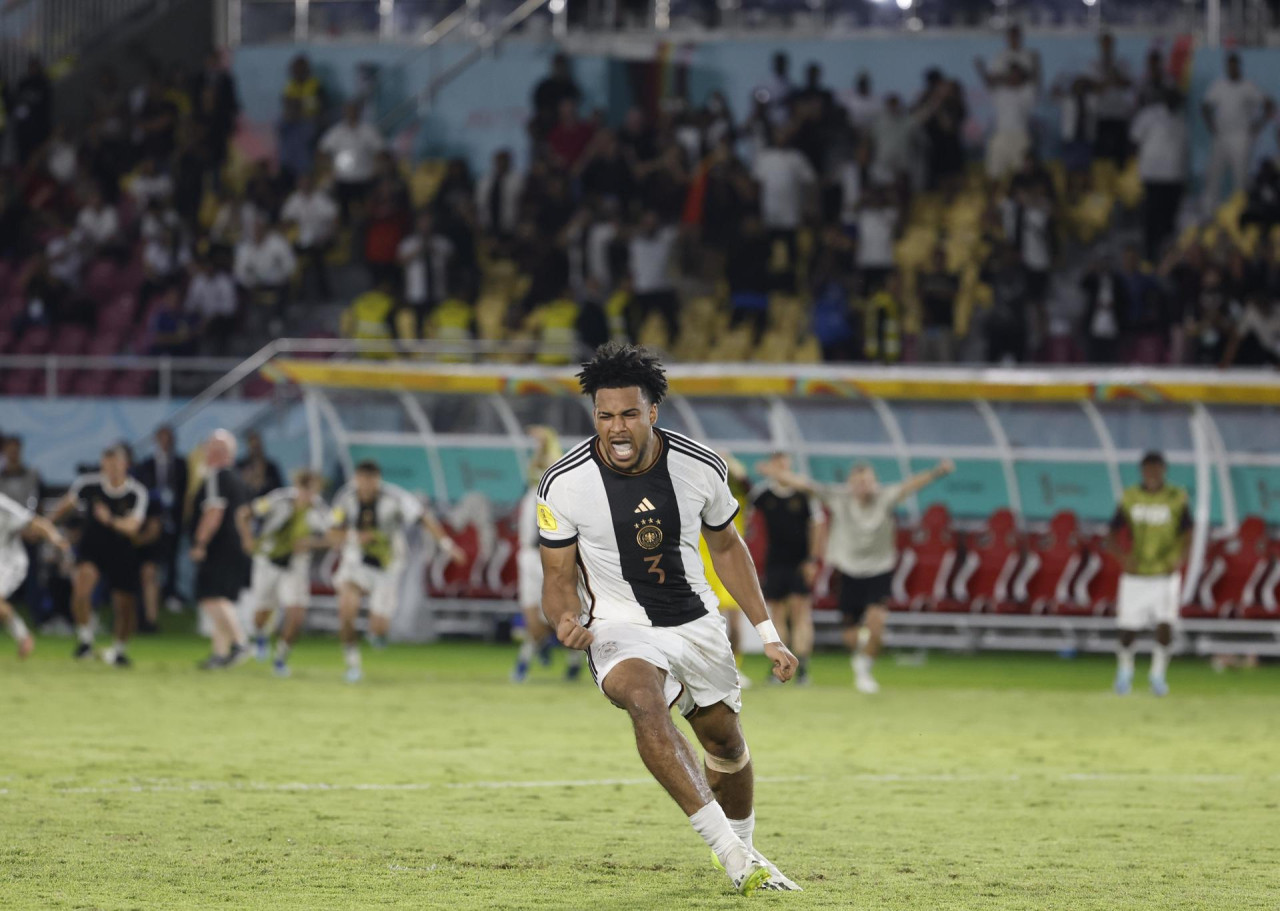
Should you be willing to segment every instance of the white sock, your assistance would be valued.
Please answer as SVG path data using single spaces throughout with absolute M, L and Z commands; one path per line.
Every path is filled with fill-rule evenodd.
M 748 855 L 744 844 L 735 832 L 718 802 L 712 801 L 688 818 L 691 825 L 713 851 L 731 877 L 736 878 L 741 875 L 748 861 Z
M 855 673 L 858 677 L 869 676 L 871 672 L 873 661 L 869 656 L 864 653 L 859 652 L 854 654 L 852 661 L 852 666 Z
M 755 824 L 754 810 L 747 818 L 739 820 L 731 819 L 727 820 L 731 829 L 745 845 L 749 851 L 753 850 L 753 835 Z
M 275 655 L 276 660 L 282 662 L 286 661 L 291 651 L 291 645 L 283 639 L 279 639 L 276 644 Z
M 1118 671 L 1122 674 L 1128 676 L 1132 676 L 1134 672 L 1134 655 L 1132 647 L 1117 646 L 1117 657 Z
M 91 625 L 86 624 L 76 626 L 77 639 L 81 644 L 92 645 L 94 640 L 93 631 Z
M 530 663 L 534 656 L 537 646 L 531 635 L 527 635 L 520 648 L 519 653 L 518 660 L 525 663 Z
M 362 664 L 361 659 L 361 653 L 358 645 L 352 644 L 343 646 L 344 658 L 348 669 L 354 669 L 359 670 Z
M 20 642 L 26 639 L 29 633 L 28 629 L 20 616 L 14 613 L 8 623 L 7 627 L 10 633 L 15 640 Z
M 1163 679 L 1166 675 L 1170 658 L 1169 647 L 1156 642 L 1153 647 L 1150 675 L 1153 678 Z
M 121 655 L 125 654 L 127 647 L 127 643 L 120 639 L 115 639 L 112 644 L 112 648 L 117 655 Z

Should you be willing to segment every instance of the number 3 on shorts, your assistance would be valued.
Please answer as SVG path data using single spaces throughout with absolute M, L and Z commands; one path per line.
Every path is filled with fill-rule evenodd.
M 644 557 L 644 561 L 649 565 L 648 573 L 657 575 L 657 584 L 664 584 L 666 576 L 665 571 L 659 565 L 663 554 L 655 555 Z

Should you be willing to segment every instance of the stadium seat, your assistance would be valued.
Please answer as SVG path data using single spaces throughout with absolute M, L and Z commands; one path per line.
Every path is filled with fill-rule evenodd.
M 59 328 L 53 338 L 48 353 L 60 355 L 78 355 L 84 353 L 89 341 L 90 335 L 89 330 L 77 323 Z
M 518 570 L 517 561 L 519 549 L 519 536 L 514 515 L 496 523 L 497 543 L 485 569 L 486 587 L 498 597 L 505 598 L 515 598 L 517 594 L 518 580 Z
M 88 370 L 77 371 L 72 381 L 70 394 L 78 396 L 102 396 L 108 393 L 112 371 L 108 370 L 92 369 Z
M 927 509 L 908 546 L 903 551 L 892 581 L 890 608 L 897 611 L 914 611 L 931 610 L 946 597 L 956 563 L 957 549 L 956 539 L 952 531 L 950 514 L 943 504 L 934 504 Z
M 1213 543 L 1207 551 L 1201 576 L 1195 583 L 1194 595 L 1182 609 L 1182 616 L 1188 618 L 1217 618 L 1243 615 L 1256 606 L 1259 589 L 1271 570 L 1272 556 L 1269 550 L 1264 519 L 1251 515 L 1243 521 L 1235 535 Z
M 109 394 L 116 396 L 129 397 L 140 397 L 146 394 L 150 384 L 151 376 L 150 371 L 142 370 L 122 370 L 115 373 L 109 384 Z
M 477 530 L 472 524 L 461 530 L 450 529 L 449 534 L 466 555 L 466 560 L 461 564 L 454 564 L 443 549 L 437 549 L 428 567 L 428 594 L 433 597 L 456 597 L 471 593 L 473 589 L 472 574 L 481 558 L 480 551 L 480 538 Z
M 1064 615 L 1087 616 L 1092 615 L 1101 616 L 1114 614 L 1120 578 L 1124 567 L 1119 559 L 1104 548 L 1105 537 L 1094 537 L 1086 543 L 1084 554 L 1084 564 L 1071 586 L 1071 600 L 1057 606 L 1056 612 Z M 1121 550 L 1127 547 L 1128 530 L 1122 533 Z
M 1270 543 L 1269 552 L 1271 563 L 1270 569 L 1264 574 L 1257 587 L 1256 594 L 1252 604 L 1242 609 L 1237 615 L 1245 619 L 1258 620 L 1280 620 L 1280 539 Z
M 35 326 L 28 329 L 19 340 L 15 348 L 15 353 L 28 355 L 43 354 L 47 352 L 52 340 L 52 331 L 46 326 Z
M 983 530 L 972 534 L 966 539 L 965 555 L 951 587 L 951 596 L 939 602 L 936 609 L 945 612 L 974 612 L 995 611 L 1010 601 L 1010 587 L 1023 554 L 1025 543 L 1017 528 L 1014 514 L 1009 509 L 999 509 L 990 516 Z
M 1053 517 L 1046 532 L 1033 538 L 1025 561 L 1015 580 L 1012 602 L 999 612 L 1041 614 L 1055 612 L 1058 606 L 1070 603 L 1072 584 L 1083 563 L 1078 520 L 1073 512 L 1063 510 Z

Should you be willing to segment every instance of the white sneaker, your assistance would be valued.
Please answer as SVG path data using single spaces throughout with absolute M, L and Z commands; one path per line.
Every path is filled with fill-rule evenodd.
M 766 888 L 766 884 L 770 882 L 771 876 L 770 871 L 756 860 L 752 858 L 739 875 L 730 877 L 735 888 L 741 895 L 748 895 L 758 890 Z
M 870 674 L 861 674 L 855 676 L 855 687 L 861 693 L 871 695 L 877 694 L 880 690 L 878 683 Z
M 781 873 L 777 867 L 760 853 L 758 849 L 752 848 L 753 855 L 769 872 L 769 879 L 760 887 L 762 891 L 804 891 L 799 885 Z

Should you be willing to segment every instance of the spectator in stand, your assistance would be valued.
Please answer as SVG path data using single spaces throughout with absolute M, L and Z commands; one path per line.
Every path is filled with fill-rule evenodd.
M 703 131 L 704 145 L 707 150 L 711 150 L 723 144 L 732 147 L 736 138 L 736 130 L 733 114 L 725 95 L 717 90 L 709 95 L 703 112 L 704 118 Z
M 868 129 L 882 110 L 882 103 L 873 91 L 871 75 L 864 70 L 859 72 L 854 81 L 852 90 L 842 95 L 840 101 L 847 114 L 850 124 L 856 132 L 860 133 Z
M 78 173 L 77 161 L 78 157 L 76 146 L 68 140 L 62 127 L 58 126 L 54 128 L 46 149 L 45 164 L 50 176 L 61 186 L 68 188 Z
M 1157 103 L 1166 96 L 1167 91 L 1174 88 L 1166 75 L 1163 55 L 1159 48 L 1152 48 L 1147 55 L 1143 77 L 1138 85 L 1136 95 L 1136 108 L 1140 110 L 1150 104 Z
M 672 141 L 665 145 L 658 156 L 639 165 L 636 170 L 638 185 L 637 197 L 649 208 L 655 210 L 662 221 L 676 221 L 682 217 L 690 184 L 689 174 L 683 150 L 677 142 Z
M 870 296 L 880 289 L 895 267 L 894 247 L 899 231 L 899 210 L 892 200 L 892 195 L 886 186 L 874 186 L 866 192 L 857 213 L 857 237 L 856 260 L 863 296 Z
M 268 333 L 274 336 L 278 333 L 289 298 L 292 280 L 297 266 L 297 260 L 292 247 L 275 225 L 263 221 L 256 223 L 252 236 L 241 241 L 236 247 L 233 271 L 238 285 L 246 292 L 253 320 L 266 318 Z
M 1241 314 L 1234 326 L 1221 361 L 1222 367 L 1241 366 L 1280 366 L 1280 309 L 1273 296 L 1265 292 L 1257 292 L 1249 295 Z
M 797 264 L 798 248 L 798 231 L 804 220 L 806 196 L 817 181 L 817 177 L 809 161 L 796 148 L 771 144 L 758 154 L 753 165 L 752 172 L 760 187 L 760 211 L 764 227 L 772 246 L 781 243 L 786 247 L 786 271 L 794 271 Z
M 772 257 L 772 243 L 758 215 L 749 209 L 744 212 L 740 228 L 728 247 L 725 275 L 728 285 L 732 324 L 736 326 L 745 322 L 753 327 L 753 341 L 758 341 L 767 324 L 769 293 L 771 286 L 770 264 Z
M 362 201 L 373 189 L 378 153 L 384 149 L 384 141 L 376 129 L 361 119 L 361 104 L 349 102 L 343 107 L 343 119 L 328 129 L 320 140 L 319 150 L 328 156 L 332 164 L 335 192 L 344 225 L 351 222 L 354 209 L 362 209 Z
M 1046 336 L 1047 321 L 1045 307 L 1049 287 L 1050 271 L 1056 255 L 1057 237 L 1053 200 L 1049 193 L 1050 182 L 1046 179 L 1015 180 L 1010 201 L 1006 199 L 1005 214 L 1005 236 L 1016 246 L 1026 274 L 1027 305 L 1032 316 L 1033 350 L 1037 350 Z
M 375 285 L 357 296 L 341 317 L 341 335 L 345 338 L 386 343 L 394 338 L 391 322 L 396 308 L 394 279 L 388 276 L 382 276 Z M 369 352 L 361 355 L 370 358 L 384 358 L 392 356 L 384 352 Z
M 192 356 L 197 353 L 197 327 L 194 320 L 180 308 L 177 288 L 169 287 L 151 295 L 150 299 L 155 301 L 146 329 L 148 340 L 146 351 L 150 356 L 168 356 L 181 357 Z
M 870 177 L 878 184 L 890 186 L 905 191 L 913 182 L 913 166 L 918 145 L 919 125 L 915 116 L 903 105 L 900 97 L 895 92 L 886 96 L 884 108 L 871 124 L 870 135 L 873 151 Z
M 410 213 L 394 182 L 386 181 L 377 185 L 370 203 L 363 241 L 363 258 L 372 283 L 377 284 L 387 281 L 393 288 L 397 286 L 400 270 L 397 253 L 401 241 L 409 230 Z
M 225 196 L 218 206 L 208 232 L 209 241 L 216 247 L 233 248 L 243 239 L 252 237 L 258 225 L 266 222 L 268 215 L 241 194 Z
M 1085 295 L 1086 304 L 1083 316 L 1082 334 L 1085 344 L 1085 355 L 1088 362 L 1098 364 L 1118 363 L 1122 356 L 1122 341 L 1126 332 L 1129 309 L 1128 286 L 1121 281 L 1111 256 L 1105 255 L 1097 260 L 1081 281 L 1081 288 Z
M 993 181 L 1002 180 L 1019 167 L 1032 145 L 1031 120 L 1037 96 L 1040 79 L 1039 57 L 1032 55 L 1034 70 L 1029 70 L 1015 57 L 1010 57 L 1005 67 L 997 72 L 989 72 L 980 57 L 975 62 L 979 77 L 990 91 L 995 117 L 993 131 L 988 141 L 986 157 L 986 175 Z
M 566 97 L 560 103 L 557 122 L 547 133 L 547 146 L 554 160 L 560 167 L 572 169 L 583 155 L 591 141 L 596 129 L 595 123 L 580 118 L 578 110 L 578 101 Z
M 236 289 L 233 279 L 225 270 L 218 267 L 210 256 L 206 255 L 195 260 L 193 274 L 187 288 L 183 306 L 184 313 L 196 321 L 202 341 L 201 347 L 205 354 L 225 355 L 229 349 L 229 339 L 237 324 L 238 301 Z
M 983 316 L 986 346 L 986 356 L 989 362 L 997 364 L 1014 364 L 1026 360 L 1030 298 L 1026 271 L 1022 264 L 1018 248 L 1014 243 L 1005 243 L 1000 247 L 982 278 L 992 289 L 992 306 Z
M 812 307 L 811 330 L 821 346 L 824 362 L 847 362 L 855 359 L 856 334 L 853 327 L 850 288 L 852 243 L 839 227 L 829 226 L 825 232 L 811 274 L 811 287 Z
M 179 135 L 179 146 L 171 168 L 173 181 L 173 206 L 189 231 L 195 231 L 198 227 L 201 207 L 206 189 L 206 178 L 211 168 L 208 150 L 197 140 L 194 129 L 182 129 Z
M 302 115 L 302 104 L 298 99 L 286 97 L 283 106 L 282 117 L 277 126 L 278 159 L 282 180 L 287 186 L 292 186 L 302 175 L 312 173 L 315 165 L 315 148 L 318 134 L 316 124 Z
M 930 270 L 917 278 L 917 289 L 921 310 L 921 332 L 917 341 L 916 360 L 928 363 L 950 363 L 956 361 L 955 331 L 954 333 L 956 303 L 960 286 L 958 277 L 948 268 L 945 250 L 940 246 L 933 251 Z
M 836 143 L 839 124 L 836 118 L 837 107 L 832 93 L 822 83 L 822 69 L 817 63 L 810 63 L 806 70 L 806 80 L 804 85 L 793 92 L 790 98 L 790 145 L 803 153 L 817 173 L 825 173 L 827 160 Z
M 1068 174 L 1083 174 L 1088 172 L 1092 163 L 1096 138 L 1097 120 L 1096 116 L 1097 94 L 1093 92 L 1090 79 L 1084 76 L 1071 77 L 1068 87 L 1056 87 L 1053 94 L 1060 104 L 1060 136 L 1062 148 L 1061 155 L 1064 167 Z
M 515 169 L 511 150 L 503 148 L 494 154 L 491 171 L 482 178 L 476 189 L 476 210 L 480 227 L 487 234 L 499 239 L 507 239 L 514 233 L 519 217 L 521 200 L 524 193 L 524 176 Z M 606 131 L 602 131 L 600 136 L 611 135 Z M 584 179 L 584 194 L 587 193 Z
M 655 313 L 663 318 L 670 342 L 676 339 L 678 328 L 678 302 L 671 274 L 673 251 L 679 232 L 675 225 L 662 224 L 657 212 L 650 209 L 641 215 L 636 229 L 630 239 L 629 256 L 632 293 L 632 336 L 638 337 L 640 328 L 651 314 Z
M 158 503 L 162 526 L 159 538 L 143 552 L 141 575 L 144 615 L 143 631 L 156 627 L 162 599 L 173 612 L 182 607 L 177 588 L 177 560 L 179 540 L 184 526 L 184 515 L 188 481 L 188 466 L 185 456 L 177 452 L 174 431 L 169 425 L 160 425 L 153 435 L 154 446 L 152 455 L 138 465 L 135 476 L 148 489 L 151 502 Z
M 8 180 L 0 175 L 0 258 L 7 260 L 15 260 L 24 250 L 30 218 L 28 207 L 20 194 L 16 193 Z
M 1167 362 L 1172 323 L 1165 309 L 1163 297 L 1153 275 L 1144 269 L 1138 244 L 1127 244 L 1122 253 L 1119 273 L 1121 282 L 1125 286 L 1128 311 L 1125 316 L 1126 340 L 1132 344 L 1125 358 L 1136 364 L 1161 364 Z
M 116 208 L 105 201 L 101 192 L 96 186 L 91 186 L 86 197 L 85 203 L 78 213 L 76 220 L 76 232 L 82 243 L 86 255 L 91 258 L 97 256 L 108 256 L 119 259 L 127 253 L 120 236 L 120 222 Z
M 886 275 L 881 286 L 867 297 L 863 310 L 863 353 L 866 360 L 886 364 L 899 362 L 902 357 L 903 305 L 901 278 L 897 271 L 893 270 Z
M 785 125 L 790 118 L 789 106 L 793 88 L 789 73 L 789 57 L 785 52 L 779 51 L 772 56 L 771 73 L 753 92 L 753 101 L 765 105 L 769 120 L 774 126 Z
M 1095 97 L 1094 108 L 1096 119 L 1095 154 L 1099 159 L 1113 161 L 1119 168 L 1128 160 L 1130 149 L 1129 120 L 1134 108 L 1133 82 L 1127 66 L 1115 56 L 1113 35 L 1104 31 L 1099 37 L 1099 59 L 1093 63 L 1090 87 Z
M 629 204 L 635 192 L 635 178 L 632 167 L 616 134 L 612 130 L 604 129 L 598 131 L 576 167 L 581 192 L 584 198 L 611 199 L 624 207 Z
M 1232 303 L 1224 287 L 1222 274 L 1215 266 L 1203 270 L 1198 294 L 1184 316 L 1181 331 L 1186 342 L 1190 359 L 1194 364 L 1205 366 L 1218 366 L 1224 363 L 1228 340 L 1233 336 Z
M 245 435 L 246 453 L 236 464 L 236 469 L 248 490 L 251 500 L 255 499 L 284 486 L 284 476 L 278 464 L 267 455 L 260 432 L 250 431 Z
M 1202 206 L 1206 215 L 1212 212 L 1220 198 L 1222 179 L 1229 172 L 1233 192 L 1246 189 L 1255 139 L 1262 126 L 1274 113 L 1274 102 L 1252 82 L 1243 78 L 1241 61 L 1238 53 L 1232 52 L 1226 58 L 1226 74 L 1211 85 L 1202 101 L 1202 114 L 1213 138 L 1205 179 Z
M 1015 65 L 1021 67 L 1024 72 L 1030 73 L 1038 71 L 1039 67 L 1038 53 L 1029 49 L 1024 46 L 1022 28 L 1018 23 L 1012 23 L 1006 29 L 1006 45 L 1004 50 L 993 58 L 990 68 L 991 73 L 996 76 L 1007 75 L 1011 67 Z
M 138 233 L 141 240 L 146 241 L 158 239 L 167 231 L 185 231 L 185 225 L 175 209 L 170 206 L 166 206 L 162 200 L 153 200 L 142 213 L 138 221 Z
M 71 290 L 51 272 L 49 254 L 42 249 L 29 259 L 19 280 L 24 300 L 23 312 L 14 327 L 20 334 L 33 326 L 50 326 L 69 315 L 71 299 Z
M 659 152 L 656 131 L 642 108 L 634 106 L 628 110 L 618 131 L 618 139 L 624 155 L 632 167 L 648 162 L 657 157 Z
M 288 77 L 282 93 L 282 109 L 288 109 L 291 104 L 296 106 L 298 117 L 309 125 L 314 135 L 319 135 L 319 131 L 325 120 L 327 105 L 327 97 L 321 80 L 314 74 L 308 57 L 304 54 L 299 54 L 292 59 L 289 66 Z
M 454 255 L 454 246 L 447 238 L 437 232 L 433 215 L 429 210 L 423 210 L 417 215 L 415 230 L 401 241 L 397 250 L 397 258 L 402 270 L 402 286 L 405 305 L 412 311 L 416 330 L 425 338 L 425 327 L 432 310 L 449 296 L 448 282 Z
M 144 269 L 144 280 L 139 292 L 139 302 L 144 309 L 153 296 L 175 288 L 180 283 L 179 278 L 191 263 L 191 253 L 182 231 L 171 227 L 165 227 L 156 235 L 143 243 L 142 262 Z M 175 292 L 173 305 L 177 311 L 179 299 Z
M 286 200 L 281 212 L 282 222 L 294 232 L 294 245 L 301 268 L 299 287 L 299 296 L 302 301 L 327 300 L 332 296 L 326 260 L 334 242 L 339 214 L 338 206 L 326 191 L 317 187 L 314 177 L 309 173 L 302 173 L 296 188 Z M 315 296 L 310 295 L 314 281 Z
M 1143 185 L 1144 251 L 1147 261 L 1156 262 L 1166 239 L 1175 232 L 1188 174 L 1189 138 L 1181 97 L 1176 91 L 1170 90 L 1163 99 L 1143 108 L 1134 119 L 1130 136 L 1138 150 L 1138 166 Z
M 226 162 L 231 139 L 235 131 L 240 107 L 234 80 L 226 68 L 221 53 L 217 51 L 212 51 L 206 55 L 204 68 L 193 81 L 190 92 L 194 105 L 194 118 L 199 125 L 209 153 L 211 169 L 216 181 L 220 179 L 221 172 Z
M 968 113 L 962 87 L 958 81 L 947 78 L 937 68 L 927 71 L 925 90 L 914 106 L 912 112 L 914 120 L 921 125 L 927 146 L 927 171 L 926 186 L 933 191 L 950 185 L 959 178 L 965 164 L 962 131 Z
M 171 95 L 162 70 L 157 64 L 151 64 L 148 80 L 134 94 L 134 122 L 133 141 L 137 157 L 167 160 L 174 150 L 180 113 L 175 98 Z
M 840 198 L 839 219 L 840 225 L 849 237 L 857 236 L 857 216 L 861 205 L 864 189 L 875 186 L 871 174 L 871 144 L 861 141 L 855 149 L 852 157 L 841 164 L 836 181 Z
M 169 175 L 161 171 L 155 158 L 148 157 L 141 160 L 135 173 L 127 179 L 129 192 L 134 201 L 136 211 L 146 210 L 153 202 L 159 202 L 166 206 L 170 204 L 174 189 L 173 182 Z
M 564 101 L 573 102 L 575 110 L 582 101 L 582 93 L 573 77 L 571 64 L 568 55 L 558 51 L 553 57 L 550 73 L 536 84 L 532 97 L 533 119 L 530 124 L 531 133 L 535 141 L 542 141 L 560 119 Z
M 1247 194 L 1247 204 L 1240 217 L 1241 228 L 1256 223 L 1267 230 L 1280 222 L 1280 169 L 1275 158 L 1267 158 L 1262 161 Z
M 72 292 L 78 291 L 80 287 L 85 263 L 81 243 L 73 230 L 63 221 L 57 219 L 49 233 L 45 247 L 50 275 Z
M 8 101 L 7 108 L 12 120 L 18 163 L 24 165 L 32 160 L 36 152 L 50 137 L 53 126 L 53 87 L 41 60 L 34 55 L 29 58 L 26 72 L 17 82 L 12 99 Z

